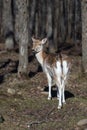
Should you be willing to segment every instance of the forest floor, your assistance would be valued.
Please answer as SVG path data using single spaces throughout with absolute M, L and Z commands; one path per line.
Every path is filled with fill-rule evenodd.
M 17 76 L 17 71 L 18 61 L 19 55 L 17 51 L 7 52 L 6 52 L 0 44 L 0 130 L 87 130 L 87 76 L 82 75 L 81 72 L 81 56 L 71 56 L 72 59 L 73 57 L 73 63 L 68 82 L 66 86 L 65 92 L 66 100 L 66 106 L 65 104 L 61 110 L 57 109 L 58 102 L 56 96 L 56 88 L 54 85 L 52 88 L 52 94 L 53 98 L 49 101 L 47 100 L 48 92 L 47 80 L 39 65 L 37 61 L 34 57 L 32 53 L 30 54 L 29 59 L 29 65 L 28 72 L 29 70 L 29 75 L 27 79 L 19 79 Z

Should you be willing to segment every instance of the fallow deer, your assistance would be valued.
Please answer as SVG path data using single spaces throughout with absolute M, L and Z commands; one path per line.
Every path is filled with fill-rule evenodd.
M 61 109 L 62 105 L 66 103 L 65 100 L 65 93 L 64 95 L 66 81 L 67 81 L 68 74 L 71 63 L 71 62 L 68 56 L 60 54 L 56 55 L 56 56 L 52 54 L 48 54 L 44 51 L 43 46 L 47 41 L 47 38 L 45 38 L 41 40 L 33 38 L 32 37 L 33 45 L 32 49 L 35 53 L 35 55 L 38 61 L 41 65 L 47 77 L 49 89 L 48 100 L 52 99 L 51 98 L 51 89 L 52 81 L 54 81 L 57 87 L 57 96 L 59 99 L 58 109 Z

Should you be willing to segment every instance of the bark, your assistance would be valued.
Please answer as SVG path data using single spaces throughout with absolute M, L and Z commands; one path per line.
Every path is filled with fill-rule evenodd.
M 38 13 L 36 13 L 35 17 L 36 15 L 35 19 L 36 23 L 35 21 L 35 36 L 36 38 L 39 37 L 39 25 L 38 21 L 39 17 L 38 19 Z
M 81 40 L 81 21 L 82 23 L 81 18 L 81 0 L 76 0 L 75 3 L 76 4 L 75 7 L 75 31 L 74 35 L 75 33 L 75 38 L 74 38 L 77 43 L 77 40 Z
M 0 0 L 0 41 L 2 38 L 2 0 Z
M 49 51 L 53 53 L 55 52 L 53 41 L 53 20 L 52 22 L 53 18 L 53 16 L 52 12 L 53 14 L 52 9 L 52 3 L 53 1 L 52 0 L 48 0 L 47 3 L 47 35 L 49 42 Z
M 16 22 L 16 27 L 15 29 L 18 35 L 19 50 L 19 62 L 18 71 L 18 75 L 19 77 L 25 75 L 29 74 L 28 73 L 28 12 L 27 7 L 28 5 L 27 0 L 20 0 L 22 1 L 18 0 L 15 0 L 16 11 L 16 15 L 15 20 L 17 23 Z
M 46 36 L 46 19 L 47 9 L 46 5 L 47 7 L 46 2 L 46 0 L 41 0 L 41 9 L 42 15 L 41 19 L 42 23 L 41 36 L 42 38 Z M 43 5 L 43 9 L 42 7 Z
M 49 39 L 52 39 L 52 32 L 53 34 L 52 30 L 53 32 L 52 23 L 52 4 L 51 0 L 48 0 L 47 5 L 48 3 L 47 7 L 48 5 L 47 9 L 48 7 L 47 14 L 47 35 Z
M 3 0 L 3 31 L 5 39 L 5 48 L 9 50 L 13 49 L 14 47 L 14 32 L 13 23 L 12 10 L 12 0 Z
M 63 0 L 63 4 L 64 12 L 63 11 L 64 21 L 65 32 L 65 36 L 63 37 L 65 37 L 65 41 L 66 41 L 68 33 L 68 10 L 67 5 L 68 7 L 67 2 L 67 0 Z
M 71 38 L 72 33 L 71 35 L 72 29 L 72 21 L 73 21 L 72 17 L 73 11 L 72 13 L 72 8 L 74 8 L 72 4 L 73 1 L 68 0 L 68 38 L 66 38 L 70 40 Z
M 38 25 L 38 36 L 36 36 L 42 38 L 46 36 L 46 24 L 47 10 L 47 4 L 46 0 L 39 0 L 37 4 L 38 10 L 37 11 Z
M 81 41 L 81 37 L 80 32 L 81 34 L 81 5 L 80 0 L 75 0 L 75 7 L 74 5 L 75 9 L 74 8 L 75 12 L 75 16 L 74 19 L 75 17 L 74 24 L 74 28 L 73 39 L 76 49 L 78 49 L 78 44 L 77 43 Z M 80 35 L 80 37 L 78 36 Z M 80 39 L 78 39 L 79 37 Z
M 63 0 L 59 1 L 61 2 L 60 5 L 61 6 L 60 11 L 61 15 L 60 20 L 60 25 L 61 27 L 60 32 L 62 40 L 63 43 L 65 40 L 65 31 L 64 18 L 64 4 Z
M 37 1 L 36 0 L 32 0 L 30 4 L 31 4 L 31 10 L 30 14 L 29 27 L 29 34 L 30 36 L 35 35 L 35 21 L 36 9 L 36 5 Z
M 85 73 L 87 73 L 87 0 L 82 0 L 82 62 L 83 68 Z
M 53 22 L 54 27 L 53 25 L 54 31 L 53 29 L 54 34 L 53 32 L 53 39 L 54 37 L 53 41 L 54 39 L 55 51 L 58 51 L 58 42 L 59 32 L 58 34 L 59 28 L 59 0 L 55 0 L 54 3 L 54 17 L 53 15 L 54 22 L 53 20 L 54 24 Z
M 69 43 L 75 43 L 75 45 L 77 44 L 77 40 L 81 39 L 81 0 L 27 0 L 28 2 L 28 13 L 29 19 L 28 23 L 29 39 L 29 43 L 33 42 L 32 41 L 31 38 L 33 34 L 33 36 L 42 38 L 47 36 L 48 37 L 49 45 L 49 50 L 52 52 L 57 51 L 59 46 L 64 42 Z M 17 16 L 18 10 L 18 5 L 17 5 L 15 0 L 1 0 L 0 2 L 2 1 L 4 6 L 3 7 L 3 14 L 4 24 L 2 25 L 5 25 L 3 31 L 4 29 L 5 38 L 7 39 L 8 38 L 10 39 L 9 42 L 6 40 L 6 43 L 11 43 L 12 42 L 12 38 L 14 38 L 14 33 L 15 35 L 15 39 L 18 44 L 19 40 L 19 30 L 17 27 L 19 23 L 19 22 L 15 21 L 17 20 L 19 16 Z M 15 34 L 14 32 L 14 28 L 13 23 L 14 21 L 15 29 Z M 2 26 L 1 22 L 0 21 L 0 26 Z M 12 7 L 12 3 L 13 1 L 13 5 Z M 0 11 L 0 15 L 2 14 Z M 30 44 L 29 44 L 30 46 L 32 45 Z M 0 9 L 1 11 L 1 7 Z M 1 19 L 1 15 L 0 17 Z

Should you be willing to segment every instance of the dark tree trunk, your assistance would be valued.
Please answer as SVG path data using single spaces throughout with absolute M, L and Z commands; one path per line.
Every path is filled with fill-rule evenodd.
M 59 0 L 55 0 L 54 3 L 54 7 L 53 11 L 54 9 L 53 22 L 53 29 L 54 27 L 53 34 L 53 38 L 55 49 L 55 51 L 58 51 L 58 44 L 59 32 L 58 33 L 59 29 Z
M 63 0 L 61 0 L 60 3 L 60 8 L 61 6 L 60 11 L 61 16 L 60 19 L 60 29 L 61 27 L 60 32 L 60 33 L 62 41 L 63 43 L 65 40 L 65 31 L 64 18 L 64 4 Z
M 67 2 L 68 6 L 68 37 L 67 38 L 70 42 L 71 38 L 72 33 L 71 35 L 72 29 L 72 24 L 73 18 L 72 20 L 72 15 L 73 11 L 72 13 L 72 8 L 74 8 L 72 4 L 72 1 L 68 0 L 68 4 Z
M 5 40 L 5 48 L 9 50 L 10 50 L 14 48 L 14 34 L 13 23 L 12 10 L 12 0 L 3 0 L 3 29 Z
M 53 53 L 55 52 L 53 41 L 53 11 L 52 13 L 53 7 L 52 9 L 53 2 L 52 4 L 53 1 L 52 0 L 48 0 L 47 3 L 47 35 L 49 42 L 49 51 Z
M 75 3 L 75 28 L 74 26 L 75 30 L 74 36 L 75 46 L 77 46 L 76 42 L 77 44 L 77 40 L 81 40 L 81 34 L 79 38 L 79 34 L 81 33 L 81 0 L 76 0 Z
M 2 0 L 0 0 L 0 40 L 2 40 L 2 8 L 3 4 Z
M 18 71 L 18 75 L 19 77 L 24 75 L 28 74 L 28 9 L 27 11 L 28 7 L 27 9 L 28 5 L 27 0 L 20 0 L 22 1 L 18 0 L 15 0 L 16 13 L 15 16 L 16 14 L 15 19 L 16 24 L 15 29 L 16 31 L 14 32 L 17 32 L 18 36 L 19 50 L 19 62 Z
M 87 0 L 82 0 L 82 62 L 83 68 L 85 73 L 87 73 Z
M 38 37 L 43 38 L 47 36 L 48 37 L 49 47 L 50 52 L 54 52 L 58 50 L 61 44 L 63 45 L 64 42 L 73 44 L 78 47 L 77 45 L 77 41 L 81 40 L 81 0 L 27 0 L 28 4 L 28 13 L 29 19 L 28 23 L 29 39 L 29 43 L 33 42 L 31 40 L 32 35 L 36 37 Z M 6 40 L 5 40 L 6 46 L 9 45 L 6 43 L 12 43 L 14 36 L 14 32 L 13 23 L 15 26 L 15 41 L 18 42 L 19 42 L 19 31 L 17 27 L 19 23 L 15 20 L 17 20 L 19 16 L 17 16 L 18 9 L 18 5 L 17 5 L 15 0 L 1 0 L 0 2 L 3 2 L 3 18 L 4 24 L 3 22 L 4 28 L 4 32 Z M 0 13 L 0 15 L 2 15 L 1 11 Z M 0 21 L 0 25 L 1 27 L 1 23 Z M 9 40 L 6 39 L 11 39 Z M 31 45 L 30 43 L 29 45 Z M 1 7 L 0 9 L 1 10 Z M 1 16 L 0 17 L 1 19 Z
M 39 17 L 38 19 L 38 13 L 36 11 L 35 20 L 35 36 L 36 38 L 39 37 L 39 23 L 38 21 Z
M 42 27 L 41 32 L 41 36 L 42 38 L 46 36 L 46 19 L 47 9 L 46 4 L 47 6 L 46 1 L 47 0 L 41 0 L 41 9 L 42 15 L 41 19 L 42 23 L 41 22 Z M 43 5 L 43 9 L 42 7 Z
M 29 34 L 30 36 L 35 35 L 35 21 L 36 9 L 36 5 L 37 1 L 35 0 L 30 1 L 31 3 L 30 2 L 31 5 L 30 10 L 32 11 L 28 13 L 30 13 L 30 17 L 29 20 L 30 18 L 29 23 Z

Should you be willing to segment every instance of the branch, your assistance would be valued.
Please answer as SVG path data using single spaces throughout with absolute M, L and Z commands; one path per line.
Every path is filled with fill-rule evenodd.
M 37 124 L 38 125 L 39 124 L 46 123 L 48 119 L 48 117 L 52 112 L 54 110 L 54 106 L 49 112 L 45 118 L 46 119 L 44 119 L 41 121 L 34 121 L 30 123 L 29 123 L 28 127 L 30 128 L 32 125 Z

